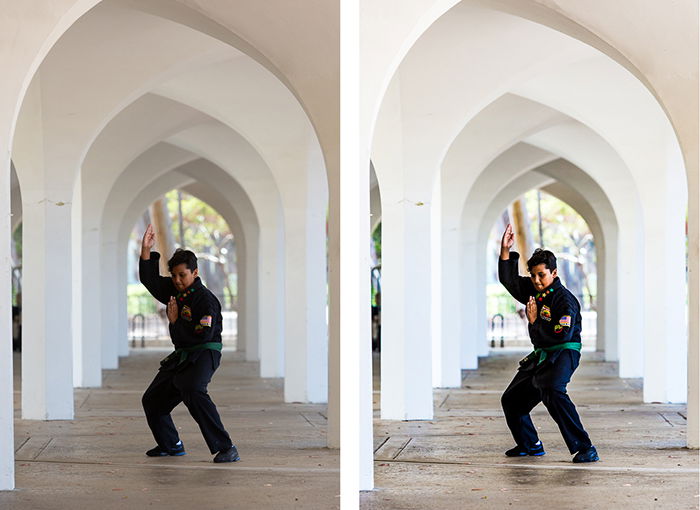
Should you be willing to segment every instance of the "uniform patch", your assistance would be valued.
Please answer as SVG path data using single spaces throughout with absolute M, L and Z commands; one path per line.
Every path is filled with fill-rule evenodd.
M 195 324 L 194 331 L 196 333 L 202 333 L 204 328 L 201 325 L 197 324 L 196 326 Z
M 563 326 L 562 326 L 559 324 L 558 324 L 554 326 L 554 332 L 557 333 L 561 333 L 563 330 Z
M 212 316 L 208 315 L 207 316 L 203 316 L 200 321 L 200 325 L 204 327 L 211 327 L 212 323 Z
M 188 321 L 192 321 L 192 312 L 190 307 L 186 305 L 182 307 L 180 314 L 182 318 Z
M 545 305 L 544 305 L 541 310 L 540 312 L 540 316 L 543 320 L 547 321 L 551 321 L 551 311 L 549 307 Z
M 559 321 L 560 326 L 569 327 L 571 326 L 571 316 L 569 315 L 563 315 Z

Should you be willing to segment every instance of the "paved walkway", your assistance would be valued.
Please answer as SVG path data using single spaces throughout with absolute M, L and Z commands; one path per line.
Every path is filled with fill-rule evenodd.
M 541 404 L 532 415 L 548 454 L 542 457 L 506 458 L 502 452 L 514 445 L 500 410 L 500 395 L 512 377 L 520 355 L 510 353 L 483 359 L 479 370 L 465 371 L 462 388 L 434 391 L 435 416 L 433 421 L 392 422 L 380 420 L 378 411 L 379 393 L 375 391 L 375 491 L 362 494 L 362 509 L 473 509 L 477 508 L 550 509 L 697 509 L 700 502 L 698 483 L 698 452 L 685 449 L 686 407 L 681 405 L 641 404 L 641 381 L 616 378 L 616 364 L 601 362 L 595 353 L 584 353 L 584 361 L 569 386 L 569 392 L 602 459 L 598 464 L 574 465 L 557 428 Z M 375 390 L 380 383 L 375 376 Z
M 136 351 L 123 361 L 120 370 L 106 371 L 102 389 L 75 391 L 76 420 L 42 422 L 21 420 L 17 410 L 15 424 L 17 491 L 0 492 L 0 509 L 5 510 L 23 509 L 32 510 L 155 508 L 180 509 L 333 509 L 339 507 L 339 451 L 325 448 L 326 406 L 283 404 L 282 381 L 256 378 L 257 365 L 237 359 L 237 353 L 224 352 L 224 361 L 208 388 L 242 456 L 242 461 L 232 464 L 214 464 L 196 425 L 182 404 L 172 413 L 188 453 L 184 457 L 148 458 L 143 453 L 155 444 L 146 425 L 140 401 L 141 395 L 155 373 L 159 361 L 167 352 Z M 15 389 L 19 389 L 19 358 L 15 355 Z M 15 391 L 15 409 L 19 409 L 20 393 Z

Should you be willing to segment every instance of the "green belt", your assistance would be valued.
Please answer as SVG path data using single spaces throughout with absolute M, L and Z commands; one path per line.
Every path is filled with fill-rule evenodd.
M 559 344 L 549 347 L 537 348 L 523 359 L 520 363 L 524 365 L 535 358 L 539 358 L 537 364 L 538 365 L 545 361 L 549 353 L 567 349 L 575 350 L 579 352 L 581 351 L 581 342 L 567 342 L 565 343 Z
M 175 358 L 179 356 L 178 366 L 187 360 L 189 354 L 196 351 L 208 349 L 211 350 L 222 351 L 222 342 L 208 342 L 201 344 L 197 344 L 190 347 L 179 348 L 165 358 L 160 363 L 162 367 Z

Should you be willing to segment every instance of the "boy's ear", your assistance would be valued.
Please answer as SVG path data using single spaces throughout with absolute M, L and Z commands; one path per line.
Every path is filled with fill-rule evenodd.
M 553 277 L 556 277 L 557 275 L 557 268 L 555 268 L 552 272 Z
M 198 268 L 195 268 L 193 272 L 193 276 L 196 277 L 198 276 Z

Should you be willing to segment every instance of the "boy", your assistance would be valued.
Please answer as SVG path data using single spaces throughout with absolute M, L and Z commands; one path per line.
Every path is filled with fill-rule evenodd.
M 520 361 L 520 368 L 502 396 L 501 401 L 508 426 L 517 445 L 504 453 L 509 457 L 545 455 L 545 451 L 529 415 L 530 411 L 541 401 L 557 424 L 575 463 L 594 462 L 599 460 L 597 453 L 581 423 L 575 407 L 566 392 L 566 386 L 580 361 L 581 339 L 581 323 L 580 306 L 574 295 L 564 287 L 557 276 L 556 258 L 551 251 L 537 249 L 527 263 L 531 278 L 519 277 L 518 272 L 519 253 L 509 251 L 515 241 L 512 226 L 508 225 L 502 239 L 499 267 L 499 280 L 516 300 L 526 305 L 526 313 L 529 324 L 528 331 L 535 350 Z
M 202 283 L 198 276 L 197 259 L 193 252 L 179 249 L 168 262 L 171 278 L 161 277 L 159 273 L 159 253 L 150 251 L 155 242 L 155 232 L 149 224 L 143 238 L 139 266 L 140 280 L 155 299 L 166 305 L 171 339 L 176 350 L 161 362 L 161 368 L 143 396 L 142 401 L 148 424 L 158 445 L 145 453 L 152 457 L 185 455 L 185 450 L 169 413 L 182 401 L 197 423 L 212 454 L 216 454 L 213 461 L 217 463 L 238 461 L 240 457 L 221 421 L 215 405 L 207 393 L 207 386 L 220 363 L 222 345 L 221 340 L 222 324 L 221 307 L 219 301 Z

